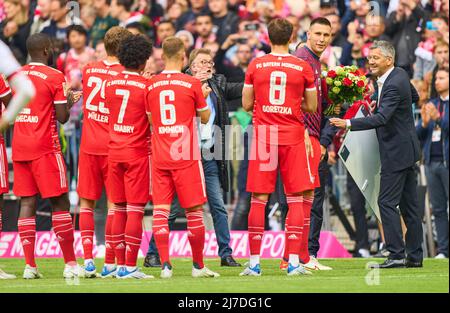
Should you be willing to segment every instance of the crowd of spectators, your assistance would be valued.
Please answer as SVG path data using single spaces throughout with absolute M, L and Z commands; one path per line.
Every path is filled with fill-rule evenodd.
M 149 58 L 145 71 L 151 74 L 161 72 L 164 68 L 161 46 L 162 41 L 169 36 L 179 36 L 185 43 L 187 56 L 193 48 L 207 48 L 213 52 L 216 72 L 225 75 L 230 82 L 242 82 L 248 65 L 253 58 L 269 53 L 270 49 L 266 28 L 267 22 L 276 17 L 286 17 L 295 26 L 291 46 L 292 52 L 305 40 L 309 22 L 315 17 L 324 16 L 331 22 L 333 41 L 321 57 L 324 70 L 340 65 L 356 65 L 367 74 L 366 58 L 371 44 L 378 39 L 391 41 L 397 50 L 395 64 L 405 69 L 420 94 L 420 103 L 416 104 L 418 110 L 439 98 L 440 93 L 436 89 L 436 77 L 440 70 L 449 66 L 449 0 L 377 0 L 373 1 L 363 0 L 147 0 L 79 0 L 79 10 L 65 0 L 0 0 L 0 39 L 9 45 L 14 54 L 23 65 L 27 62 L 26 37 L 41 31 L 53 37 L 56 54 L 53 66 L 62 71 L 73 89 L 81 90 L 81 68 L 91 61 L 106 57 L 102 40 L 107 30 L 116 24 L 125 27 L 134 33 L 146 34 L 154 44 L 153 55 Z M 237 111 L 240 106 L 239 100 L 229 104 L 231 111 Z M 422 110 L 422 114 L 428 114 L 426 110 Z
M 366 68 L 366 57 L 371 43 L 376 39 L 391 40 L 397 49 L 396 65 L 406 69 L 417 88 L 421 90 L 422 100 L 427 100 L 434 88 L 433 77 L 441 62 L 448 65 L 448 50 L 449 36 L 448 29 L 449 15 L 448 0 L 396 0 L 392 1 L 344 0 L 196 0 L 78 0 L 79 8 L 70 11 L 71 4 L 66 0 L 1 0 L 0 5 L 0 39 L 8 44 L 22 65 L 27 62 L 26 37 L 39 31 L 48 34 L 53 38 L 57 54 L 54 66 L 63 71 L 73 88 L 80 89 L 80 68 L 89 62 L 105 55 L 101 39 L 109 28 L 116 25 L 127 27 L 130 31 L 147 35 L 155 44 L 155 54 L 149 61 L 147 70 L 153 72 L 162 70 L 159 47 L 165 38 L 175 35 L 183 39 L 188 53 L 195 48 L 208 48 L 216 54 L 216 70 L 232 79 L 240 79 L 248 63 L 252 58 L 270 52 L 265 24 L 277 15 L 288 18 L 295 27 L 291 46 L 293 51 L 305 39 L 310 19 L 323 15 L 330 20 L 333 30 L 333 42 L 322 57 L 323 65 L 330 67 L 354 64 L 362 69 Z

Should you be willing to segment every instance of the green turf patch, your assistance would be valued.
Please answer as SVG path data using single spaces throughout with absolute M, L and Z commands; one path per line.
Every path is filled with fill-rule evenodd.
M 315 271 L 312 276 L 287 277 L 285 272 L 278 269 L 279 260 L 262 260 L 262 267 L 263 275 L 259 277 L 238 277 L 243 268 L 230 268 L 220 267 L 220 259 L 206 259 L 206 265 L 211 269 L 220 273 L 221 277 L 213 279 L 195 279 L 191 277 L 191 261 L 187 259 L 173 259 L 174 275 L 170 280 L 159 279 L 160 270 L 143 268 L 145 273 L 155 276 L 155 279 L 149 280 L 90 279 L 64 280 L 62 274 L 64 265 L 61 259 L 37 259 L 40 272 L 44 275 L 44 279 L 28 281 L 21 278 L 15 280 L 0 280 L 0 293 L 67 292 L 100 293 L 123 292 L 140 293 L 138 292 L 179 293 L 193 292 L 204 293 L 225 293 L 232 292 L 255 293 L 269 292 L 280 293 L 316 293 L 320 292 L 329 293 L 341 292 L 348 293 L 413 292 L 430 292 L 449 293 L 449 265 L 448 260 L 425 259 L 423 268 L 413 269 L 367 270 L 366 266 L 368 262 L 381 262 L 381 259 L 331 259 L 323 260 L 324 264 L 334 267 L 332 271 Z M 0 259 L 0 268 L 21 277 L 24 265 L 23 260 L 9 259 Z M 102 267 L 102 260 L 97 260 L 97 268 Z M 141 259 L 138 264 L 143 264 Z M 239 260 L 243 263 L 247 260 Z

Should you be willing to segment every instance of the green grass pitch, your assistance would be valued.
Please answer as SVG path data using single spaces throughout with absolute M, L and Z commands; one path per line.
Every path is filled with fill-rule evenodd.
M 321 260 L 324 264 L 332 266 L 335 270 L 329 271 L 314 272 L 312 276 L 287 277 L 285 273 L 278 269 L 279 260 L 262 260 L 263 275 L 259 277 L 239 277 L 238 275 L 242 268 L 230 268 L 220 267 L 218 259 L 206 259 L 206 265 L 213 270 L 220 273 L 221 277 L 213 279 L 195 279 L 190 276 L 191 266 L 191 259 L 173 259 L 174 273 L 173 279 L 165 280 L 159 278 L 160 269 L 144 269 L 145 273 L 156 276 L 151 280 L 87 279 L 81 279 L 66 281 L 62 278 L 63 264 L 61 259 L 37 259 L 40 272 L 44 275 L 43 279 L 28 281 L 21 278 L 14 280 L 0 280 L 0 293 L 66 292 L 101 293 L 127 292 L 136 293 L 144 292 L 171 293 L 184 293 L 188 292 L 213 293 L 241 292 L 246 293 L 271 292 L 278 293 L 315 293 L 319 292 L 330 293 L 338 292 L 349 293 L 410 292 L 430 292 L 449 293 L 449 265 L 448 260 L 425 259 L 423 268 L 417 269 L 395 269 L 370 271 L 366 269 L 367 262 L 380 262 L 382 259 L 331 259 Z M 0 259 L 0 268 L 21 277 L 24 265 L 23 260 L 11 259 Z M 97 260 L 97 267 L 102 266 L 102 260 Z M 138 264 L 143 264 L 141 259 Z M 243 263 L 247 260 L 239 260 Z

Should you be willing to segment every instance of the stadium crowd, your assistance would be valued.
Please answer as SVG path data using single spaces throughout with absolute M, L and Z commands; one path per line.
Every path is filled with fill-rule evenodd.
M 194 49 L 209 49 L 211 57 L 201 61 L 203 66 L 210 66 L 213 71 L 226 77 L 226 82 L 216 79 L 217 88 L 212 91 L 227 104 L 225 114 L 221 126 L 231 123 L 239 124 L 245 129 L 251 122 L 251 115 L 242 109 L 241 94 L 232 88 L 242 87 L 248 66 L 253 59 L 271 52 L 267 24 L 276 17 L 284 17 L 295 26 L 290 48 L 292 54 L 305 43 L 310 22 L 318 17 L 325 17 L 332 25 L 331 43 L 321 55 L 320 60 L 323 71 L 342 65 L 354 65 L 368 75 L 367 55 L 374 40 L 385 40 L 391 42 L 397 51 L 395 64 L 405 70 L 419 93 L 420 99 L 415 105 L 417 132 L 422 144 L 425 170 L 437 239 L 437 254 L 439 258 L 448 258 L 448 124 L 449 10 L 449 0 L 377 0 L 373 1 L 361 0 L 110 0 L 80 0 L 77 7 L 65 0 L 0 0 L 0 39 L 7 44 L 22 66 L 30 61 L 25 43 L 31 35 L 41 33 L 49 35 L 56 53 L 51 65 L 63 73 L 72 90 L 83 91 L 83 68 L 89 63 L 107 58 L 104 39 L 106 32 L 114 26 L 122 26 L 134 34 L 143 34 L 153 42 L 153 52 L 145 64 L 144 75 L 151 76 L 162 72 L 165 66 L 162 56 L 162 42 L 172 36 L 182 39 L 186 50 L 185 67 L 191 66 L 192 61 L 189 57 Z M 230 229 L 247 229 L 247 216 L 250 209 L 250 196 L 245 189 L 247 177 L 248 159 L 247 155 L 243 161 L 233 162 L 230 169 L 226 163 L 216 166 L 220 183 L 211 190 L 207 190 L 210 209 L 213 215 L 215 231 L 223 233 L 217 239 L 229 237 L 228 218 L 223 201 L 235 204 L 230 224 Z M 347 187 L 356 228 L 355 256 L 370 257 L 368 229 L 364 198 L 349 174 Z M 76 179 L 78 154 L 82 127 L 82 98 L 71 109 L 69 123 L 61 127 L 60 135 L 62 139 L 70 132 L 73 137 L 65 148 L 70 178 Z M 342 138 L 339 133 L 331 142 L 324 144 L 326 167 L 333 167 L 337 162 L 337 152 Z M 240 265 L 231 257 L 232 252 L 225 239 L 218 246 L 223 265 L 234 266 Z M 153 240 L 145 263 L 150 266 L 160 265 L 155 245 Z M 230 185 L 231 197 L 225 197 L 220 189 L 227 191 Z M 176 219 L 177 211 L 173 208 L 172 220 Z M 206 178 L 207 187 L 215 184 Z M 223 95 L 218 90 L 227 90 Z M 231 182 L 226 181 L 231 174 Z M 322 225 L 322 217 L 317 220 Z M 227 121 L 229 115 L 232 121 Z

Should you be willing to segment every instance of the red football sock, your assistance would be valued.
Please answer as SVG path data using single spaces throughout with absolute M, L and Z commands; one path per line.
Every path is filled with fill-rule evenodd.
M 117 265 L 121 266 L 125 266 L 125 251 L 126 247 L 125 238 L 125 232 L 127 217 L 126 208 L 125 206 L 115 205 L 114 211 L 114 215 L 112 227 L 112 240 L 116 258 L 117 258 Z
M 84 259 L 93 259 L 92 251 L 93 249 L 94 225 L 94 208 L 80 208 L 79 226 L 81 234 L 82 243 L 84 254 Z
M 303 231 L 303 224 L 304 220 L 302 203 L 303 201 L 302 196 L 287 195 L 287 202 L 289 207 L 288 214 L 289 224 L 286 229 L 287 243 L 288 251 L 288 255 L 293 254 L 299 254 L 302 237 Z
M 248 229 L 249 237 L 250 255 L 260 255 L 261 246 L 262 240 L 264 234 L 264 230 L 265 218 L 264 220 L 266 202 L 258 199 L 252 195 L 250 212 L 248 218 Z
M 26 264 L 32 267 L 36 267 L 35 256 L 35 252 L 36 229 L 35 216 L 30 218 L 18 218 L 18 228 L 21 242 L 25 258 Z
M 198 210 L 186 210 L 187 225 L 189 242 L 191 247 L 192 252 L 192 256 L 194 265 L 200 269 L 204 267 L 203 258 L 203 252 L 205 241 L 205 229 L 203 221 L 203 208 Z
M 145 204 L 127 204 L 127 219 L 125 232 L 126 252 L 126 266 L 135 267 L 137 262 L 138 253 L 140 248 L 142 237 L 142 222 L 144 214 L 144 208 Z
M 156 208 L 153 212 L 153 225 L 152 229 L 158 251 L 160 256 L 161 264 L 163 265 L 166 263 L 170 264 L 169 249 L 169 233 L 170 233 L 168 225 L 169 210 L 167 210 Z
M 287 228 L 288 230 L 289 221 L 288 223 L 289 219 L 287 215 L 285 221 L 285 243 L 283 256 L 283 260 L 286 261 L 287 261 L 289 256 L 288 251 L 289 246 L 288 235 Z
M 108 213 L 105 228 L 105 259 L 104 263 L 107 264 L 115 264 L 115 255 L 114 248 L 112 242 L 112 228 L 114 216 L 114 209 L 112 208 L 108 210 Z
M 310 259 L 308 246 L 309 240 L 310 222 L 311 210 L 314 198 L 315 197 L 308 196 L 304 196 L 303 199 L 303 206 L 304 220 L 303 235 L 300 247 L 300 258 L 304 264 L 308 263 Z
M 52 219 L 53 229 L 58 240 L 63 254 L 64 260 L 66 264 L 76 261 L 74 249 L 74 233 L 72 221 L 72 217 L 68 211 L 60 211 L 52 213 Z

